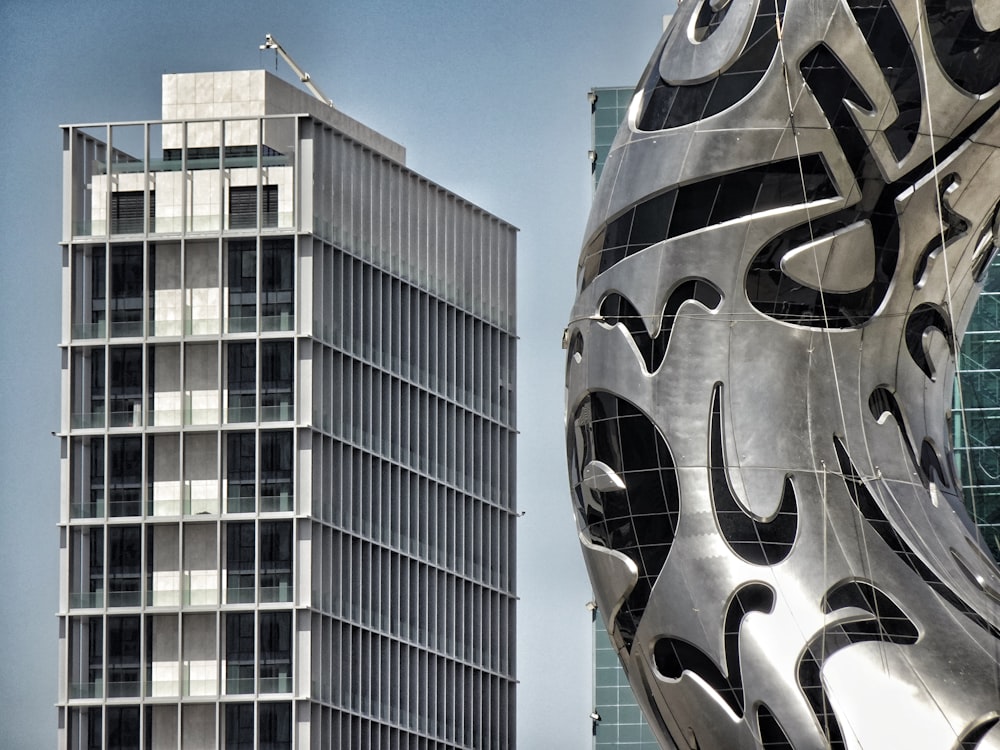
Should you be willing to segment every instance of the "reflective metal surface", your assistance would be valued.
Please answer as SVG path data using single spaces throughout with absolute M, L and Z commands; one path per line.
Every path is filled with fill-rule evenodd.
M 567 428 L 570 481 L 585 558 L 606 625 L 652 728 L 666 748 L 1000 748 L 1000 576 L 965 513 L 951 449 L 950 400 L 958 346 L 995 248 L 1000 194 L 1000 14 L 994 4 L 970 0 L 689 0 L 681 4 L 641 80 L 598 185 L 578 271 L 578 296 L 567 332 Z

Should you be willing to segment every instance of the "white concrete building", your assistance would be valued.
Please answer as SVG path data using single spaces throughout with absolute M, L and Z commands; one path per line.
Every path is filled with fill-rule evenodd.
M 162 121 L 64 126 L 62 459 L 59 724 L 61 748 L 510 748 L 515 743 L 515 228 L 406 169 L 404 148 L 264 71 L 164 75 Z

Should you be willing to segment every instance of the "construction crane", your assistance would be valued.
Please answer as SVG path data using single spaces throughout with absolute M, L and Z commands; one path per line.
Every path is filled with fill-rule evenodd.
M 332 101 L 313 83 L 309 74 L 300 68 L 271 34 L 265 34 L 265 43 L 258 48 L 261 50 L 266 50 L 271 49 L 275 50 L 292 69 L 302 82 L 314 96 L 325 104 L 332 107 L 333 105 Z

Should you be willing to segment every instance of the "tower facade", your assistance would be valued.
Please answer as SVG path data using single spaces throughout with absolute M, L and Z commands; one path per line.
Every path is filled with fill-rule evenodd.
M 60 656 L 59 719 L 62 748 L 290 748 L 329 747 L 509 748 L 514 746 L 515 637 L 515 228 L 407 169 L 403 147 L 263 71 L 164 75 L 162 120 L 64 127 Z

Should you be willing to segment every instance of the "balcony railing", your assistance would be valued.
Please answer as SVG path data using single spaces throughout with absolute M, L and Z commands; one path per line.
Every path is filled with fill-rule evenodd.
M 127 697 L 139 697 L 141 692 L 141 682 L 137 681 L 121 681 L 113 682 L 109 681 L 107 685 L 108 693 L 108 698 Z
M 106 325 L 104 320 L 92 323 L 74 323 L 72 327 L 72 335 L 73 339 L 103 339 L 106 335 Z
M 256 509 L 256 496 L 251 487 L 249 494 L 240 493 L 234 494 L 231 493 L 227 498 L 227 512 L 232 513 L 253 513 Z
M 141 605 L 142 597 L 140 590 L 133 591 L 108 591 L 108 607 L 137 607 Z
M 282 421 L 291 421 L 294 417 L 294 404 L 288 401 L 284 401 L 279 404 L 266 406 L 261 406 L 261 422 Z
M 284 331 L 290 331 L 294 330 L 295 324 L 295 317 L 293 313 L 287 312 L 283 312 L 277 315 L 270 315 L 262 316 L 261 323 L 261 327 L 263 332 Z
M 255 589 L 252 585 L 248 587 L 232 586 L 227 587 L 227 594 L 226 601 L 230 604 L 234 604 L 251 603 L 255 601 Z
M 103 428 L 105 425 L 105 411 L 102 409 L 98 411 L 77 413 L 73 414 L 71 420 L 71 427 L 74 429 L 88 429 Z
M 284 492 L 273 495 L 261 495 L 261 512 L 267 513 L 288 512 L 294 510 L 294 495 Z
M 98 591 L 96 592 L 71 592 L 69 596 L 70 609 L 90 609 L 103 607 L 104 601 L 104 591 Z
M 291 692 L 292 686 L 291 674 L 283 673 L 273 677 L 261 677 L 260 682 L 260 693 L 287 693 Z
M 261 586 L 260 591 L 260 601 L 264 603 L 291 602 L 293 598 L 293 586 L 287 582 L 283 582 L 276 586 Z
M 227 328 L 228 332 L 233 333 L 252 332 L 256 330 L 256 317 L 229 317 L 227 320 Z
M 101 679 L 89 682 L 81 682 L 71 683 L 70 688 L 70 699 L 98 699 L 103 697 L 103 683 Z
M 70 517 L 75 519 L 80 518 L 104 518 L 104 503 L 103 499 L 89 501 L 79 502 L 72 502 L 70 506 Z

